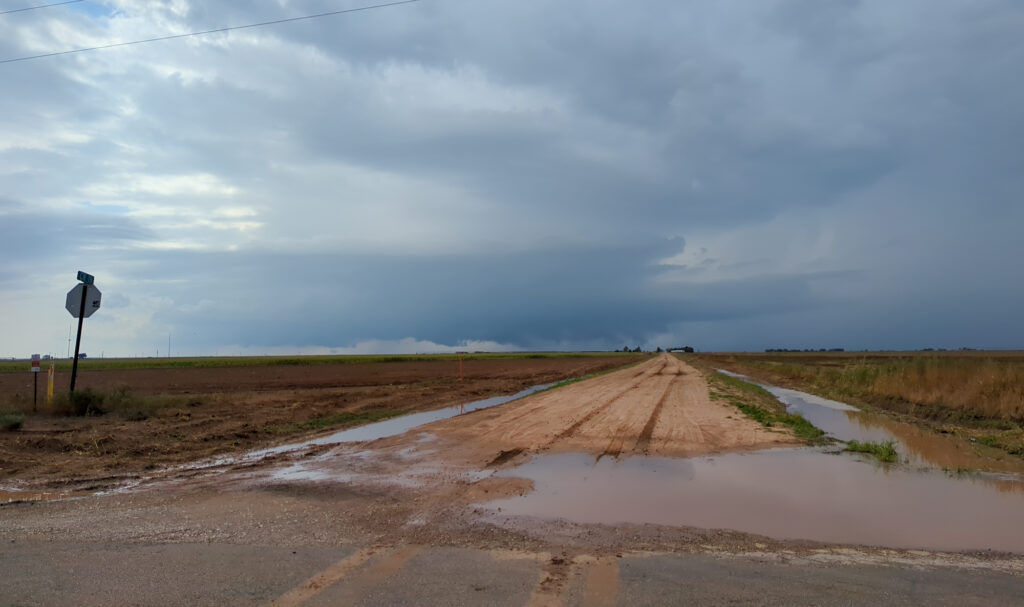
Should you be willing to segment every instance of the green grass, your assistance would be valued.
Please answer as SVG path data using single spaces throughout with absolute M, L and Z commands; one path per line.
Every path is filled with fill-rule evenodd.
M 0 429 L 8 431 L 15 431 L 21 428 L 24 421 L 24 415 L 18 414 L 5 414 L 0 416 Z
M 796 436 L 808 440 L 822 439 L 825 435 L 825 432 L 813 425 L 805 418 L 798 414 L 785 414 L 777 417 L 779 422 L 791 428 Z
M 799 390 L 848 403 L 863 409 L 892 415 L 896 418 L 997 449 L 1018 457 L 1024 457 L 1024 351 L 932 351 L 924 352 L 774 353 L 736 353 L 702 354 L 692 362 L 708 367 L 723 368 L 748 375 L 766 383 Z
M 845 450 L 847 451 L 872 455 L 882 462 L 891 463 L 899 461 L 899 456 L 896 450 L 894 441 L 878 442 L 863 442 L 852 440 L 847 443 Z
M 417 354 L 413 355 L 322 355 L 300 356 L 262 356 L 163 358 L 90 358 L 79 361 L 79 368 L 93 370 L 189 368 L 255 367 L 264 366 L 375 363 L 437 361 L 458 361 L 458 354 Z M 551 359 L 618 356 L 622 357 L 646 355 L 620 352 L 514 352 L 510 353 L 474 353 L 461 355 L 463 360 Z M 29 361 L 1 361 L 0 373 L 29 372 Z M 74 361 L 62 360 L 53 361 L 58 371 L 70 371 Z M 44 368 L 51 361 L 43 361 Z
M 794 435 L 808 442 L 821 442 L 826 434 L 800 415 L 787 413 L 784 405 L 768 392 L 759 386 L 725 374 L 714 372 L 708 375 L 712 386 L 712 397 L 725 400 L 736 408 L 747 417 L 756 421 L 767 427 L 772 427 L 779 424 L 790 428 Z

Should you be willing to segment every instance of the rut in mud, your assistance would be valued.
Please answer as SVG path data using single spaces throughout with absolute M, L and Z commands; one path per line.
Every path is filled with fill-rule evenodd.
M 427 425 L 416 430 L 437 436 L 436 452 L 450 458 L 481 466 L 500 465 L 529 454 L 575 452 L 589 453 L 597 457 L 639 455 L 685 456 L 739 450 L 750 450 L 797 443 L 787 432 L 764 427 L 728 406 L 711 400 L 707 384 L 699 372 L 674 356 L 665 354 L 634 367 L 534 395 L 520 401 Z M 398 446 L 408 443 L 408 436 L 390 439 L 385 445 Z

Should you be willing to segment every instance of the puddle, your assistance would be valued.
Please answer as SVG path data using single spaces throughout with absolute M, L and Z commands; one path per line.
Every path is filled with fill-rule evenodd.
M 284 445 L 272 448 L 251 452 L 256 457 L 298 450 L 315 445 L 325 445 L 367 441 L 399 435 L 422 425 L 478 410 L 496 406 L 519 399 L 545 389 L 555 384 L 549 383 L 530 387 L 512 395 L 497 396 L 441 409 L 407 415 L 346 430 L 300 443 Z
M 991 457 L 983 447 L 863 411 L 849 405 L 797 391 L 759 384 L 816 426 L 839 440 L 895 441 L 905 465 L 884 465 L 862 455 L 839 454 L 813 448 L 785 449 L 684 459 L 638 457 L 620 460 L 578 454 L 537 456 L 529 463 L 500 475 L 533 479 L 535 490 L 527 495 L 491 502 L 485 506 L 506 514 L 565 519 L 585 523 L 647 523 L 737 530 L 782 539 L 798 539 L 910 549 L 951 550 L 993 550 L 1024 553 L 1024 463 L 994 450 Z M 950 473 L 944 470 L 974 469 L 978 472 Z
M 654 458 L 600 459 L 580 454 L 538 456 L 523 466 L 499 475 L 533 479 L 536 489 L 528 495 L 489 502 L 485 507 L 507 514 L 563 519 L 586 523 L 647 523 L 737 530 L 782 539 L 799 539 L 911 549 L 948 550 L 993 550 L 1024 553 L 1024 484 L 1018 479 L 976 475 L 950 475 L 940 471 L 881 465 L 855 456 L 833 454 L 805 447 L 685 459 Z
M 740 374 L 719 370 L 724 374 L 757 384 L 768 391 L 787 406 L 787 411 L 800 414 L 831 436 L 843 441 L 855 440 L 881 442 L 893 440 L 902 459 L 913 465 L 933 467 L 952 470 L 969 469 L 1003 472 L 1024 473 L 1024 461 L 997 450 L 950 436 L 946 436 L 883 416 L 863 411 L 844 403 L 793 390 L 760 383 Z

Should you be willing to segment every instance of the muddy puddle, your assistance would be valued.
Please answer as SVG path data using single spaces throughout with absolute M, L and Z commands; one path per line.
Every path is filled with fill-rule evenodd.
M 737 530 L 776 538 L 870 545 L 893 548 L 943 550 L 995 550 L 1024 554 L 1024 464 L 997 452 L 992 458 L 980 446 L 875 415 L 842 403 L 795 391 L 762 385 L 788 406 L 838 440 L 895 441 L 903 460 L 900 464 L 882 464 L 867 456 L 840 452 L 841 445 L 827 448 L 796 448 L 679 459 L 639 457 L 618 460 L 578 454 L 538 456 L 524 465 L 499 475 L 532 479 L 535 490 L 523 496 L 489 502 L 485 507 L 501 514 L 563 519 L 586 523 L 645 523 Z
M 798 391 L 760 383 L 742 375 L 720 370 L 723 373 L 759 385 L 785 404 L 789 413 L 798 413 L 831 436 L 842 441 L 852 440 L 881 442 L 893 440 L 902 459 L 908 464 L 952 470 L 978 470 L 1024 474 L 1024 462 L 999 450 L 935 432 L 858 409 L 847 404 Z
M 399 435 L 422 425 L 478 410 L 492 407 L 516 400 L 551 387 L 553 382 L 530 387 L 514 394 L 498 396 L 436 410 L 406 415 L 341 431 L 299 443 L 294 443 L 250 452 L 245 459 L 259 459 L 266 456 L 301 450 L 313 446 L 369 441 Z
M 644 523 L 736 530 L 782 539 L 797 539 L 911 549 L 948 550 L 991 550 L 1024 553 L 1024 487 L 1016 480 L 951 475 L 940 470 L 924 470 L 877 464 L 852 455 L 832 454 L 813 449 L 781 449 L 768 451 L 683 459 L 655 458 L 599 459 L 580 454 L 541 456 L 518 468 L 500 475 L 533 479 L 535 490 L 524 496 L 489 502 L 485 507 L 505 515 L 521 515 L 588 523 Z

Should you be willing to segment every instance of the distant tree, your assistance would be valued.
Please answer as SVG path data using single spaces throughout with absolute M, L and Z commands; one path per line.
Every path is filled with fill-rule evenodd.
M 660 346 L 656 348 L 656 353 L 662 353 L 663 351 L 663 350 Z
M 641 347 L 639 346 L 638 346 L 632 350 L 632 352 L 637 353 L 641 353 L 642 351 Z
M 682 351 L 686 353 L 692 353 L 695 351 L 693 347 L 687 346 L 686 346 L 682 348 Z

